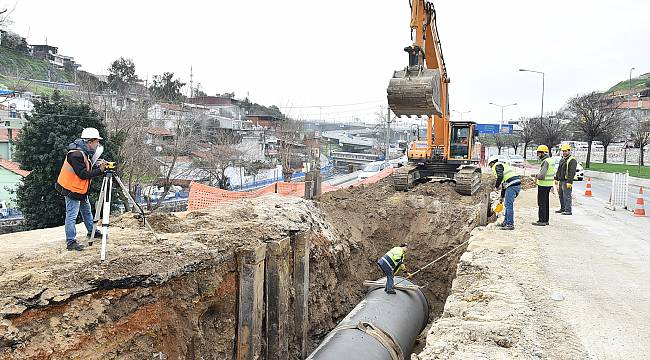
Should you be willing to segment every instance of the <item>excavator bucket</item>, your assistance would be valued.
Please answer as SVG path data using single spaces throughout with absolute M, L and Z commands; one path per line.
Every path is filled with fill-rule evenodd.
M 439 82 L 440 80 L 439 70 L 435 69 L 424 69 L 418 66 L 416 66 L 401 70 L 395 71 L 387 89 L 387 96 L 390 109 L 396 116 L 421 116 L 442 115 L 441 111 L 440 86 Z

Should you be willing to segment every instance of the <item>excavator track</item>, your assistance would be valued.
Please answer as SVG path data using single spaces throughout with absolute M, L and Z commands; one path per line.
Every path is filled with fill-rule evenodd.
M 413 188 L 416 178 L 418 174 L 418 167 L 415 165 L 405 165 L 395 170 L 392 175 L 393 182 L 395 190 L 400 191 L 406 191 Z
M 456 190 L 459 194 L 469 196 L 473 195 L 480 189 L 481 183 L 481 171 L 479 167 L 473 166 L 464 166 L 456 173 L 454 178 L 456 183 Z

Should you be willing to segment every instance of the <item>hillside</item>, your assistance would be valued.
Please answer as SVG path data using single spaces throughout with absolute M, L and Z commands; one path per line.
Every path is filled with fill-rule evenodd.
M 618 91 L 627 91 L 631 85 L 632 89 L 637 90 L 641 90 L 650 88 L 650 74 L 645 74 L 638 77 L 631 79 L 631 83 L 629 79 L 622 81 L 618 83 L 612 87 L 606 92 L 611 93 Z
M 4 47 L 0 47 L 0 74 L 8 76 L 17 76 L 22 78 L 44 80 L 48 80 L 48 63 L 43 60 L 37 59 L 30 56 L 19 53 Z M 74 75 L 56 67 L 57 66 L 49 65 L 50 75 L 50 80 L 60 82 L 72 82 Z

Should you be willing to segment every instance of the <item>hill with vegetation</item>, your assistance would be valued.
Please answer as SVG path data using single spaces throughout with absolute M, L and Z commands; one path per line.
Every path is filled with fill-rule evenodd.
M 609 89 L 606 93 L 611 93 L 619 91 L 628 91 L 630 87 L 634 90 L 638 91 L 648 89 L 650 89 L 650 73 L 630 79 L 632 80 L 627 79 L 618 83 Z

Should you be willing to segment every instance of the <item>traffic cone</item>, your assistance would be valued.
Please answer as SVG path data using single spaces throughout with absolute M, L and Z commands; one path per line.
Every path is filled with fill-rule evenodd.
M 586 187 L 585 196 L 590 197 L 592 197 L 591 182 L 590 184 L 591 179 L 589 178 L 587 178 L 587 182 Z
M 634 216 L 641 217 L 645 217 L 646 215 L 644 207 L 643 187 L 640 187 L 640 188 L 636 203 L 636 207 L 634 211 Z

